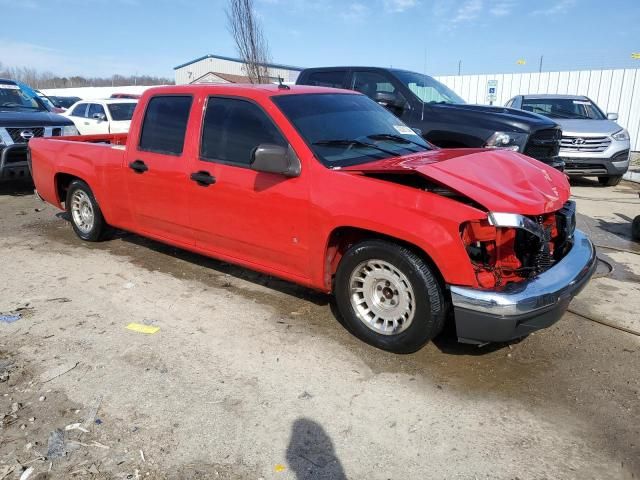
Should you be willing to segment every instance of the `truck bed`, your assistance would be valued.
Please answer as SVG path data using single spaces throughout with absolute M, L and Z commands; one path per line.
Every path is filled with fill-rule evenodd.
M 96 143 L 104 143 L 114 145 L 125 145 L 127 140 L 128 134 L 126 133 L 120 133 L 116 134 L 106 134 L 84 135 L 57 137 L 47 137 L 47 139 L 77 142 Z

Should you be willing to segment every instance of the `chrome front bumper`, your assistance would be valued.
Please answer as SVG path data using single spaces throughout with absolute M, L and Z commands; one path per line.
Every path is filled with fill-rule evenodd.
M 565 257 L 547 271 L 530 280 L 511 284 L 500 290 L 483 290 L 466 287 L 450 286 L 452 301 L 454 308 L 456 327 L 459 341 L 467 343 L 483 343 L 509 340 L 527 335 L 533 331 L 549 326 L 559 320 L 566 310 L 572 298 L 580 292 L 594 273 L 597 265 L 596 251 L 591 241 L 583 232 L 576 229 L 572 248 Z

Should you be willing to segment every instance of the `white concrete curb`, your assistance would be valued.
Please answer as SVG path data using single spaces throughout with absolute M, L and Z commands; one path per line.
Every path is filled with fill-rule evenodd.
M 635 170 L 634 172 L 630 170 L 622 177 L 626 180 L 638 183 L 640 183 L 640 171 Z

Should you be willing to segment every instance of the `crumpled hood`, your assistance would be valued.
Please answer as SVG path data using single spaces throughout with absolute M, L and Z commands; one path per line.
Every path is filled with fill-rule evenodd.
M 514 152 L 503 150 L 471 149 L 440 149 L 423 153 L 391 158 L 354 166 L 346 167 L 342 170 L 366 173 L 416 173 L 445 186 L 473 200 L 490 211 L 531 215 L 539 215 L 560 209 L 569 198 L 570 190 L 568 180 L 564 174 L 534 159 Z

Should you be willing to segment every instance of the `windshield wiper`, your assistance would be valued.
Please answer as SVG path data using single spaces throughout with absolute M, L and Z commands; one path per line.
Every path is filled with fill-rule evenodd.
M 400 154 L 396 152 L 380 147 L 374 144 L 354 139 L 333 139 L 331 140 L 321 140 L 313 143 L 313 145 L 324 146 L 346 146 L 366 148 L 371 148 L 393 156 L 400 156 Z
M 394 134 L 381 133 L 379 134 L 368 135 L 367 138 L 374 140 L 387 140 L 394 141 L 399 143 L 412 144 L 420 147 L 426 150 L 429 150 L 429 147 L 425 145 Z

